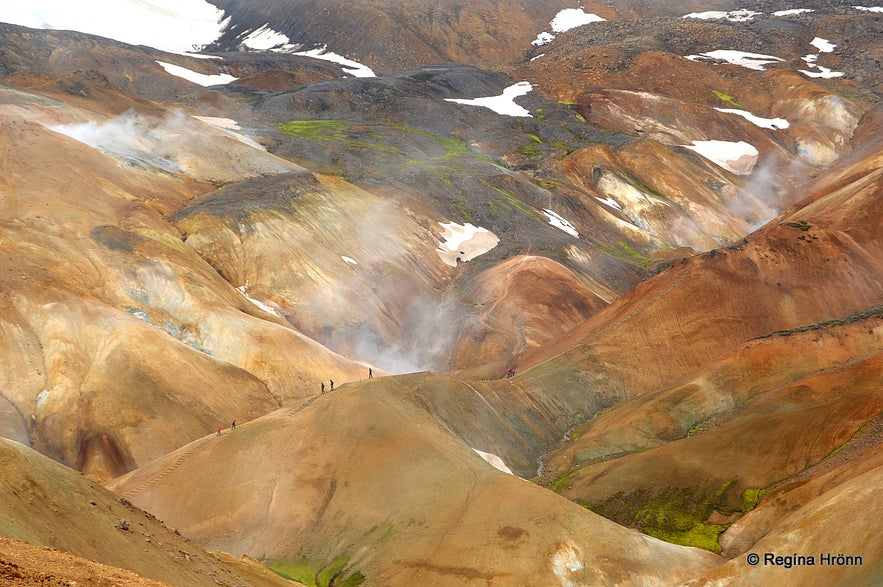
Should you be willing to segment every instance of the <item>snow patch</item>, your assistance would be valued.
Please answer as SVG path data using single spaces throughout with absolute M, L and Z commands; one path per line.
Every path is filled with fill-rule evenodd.
M 785 61 L 784 59 L 769 55 L 752 53 L 733 50 L 717 50 L 696 55 L 690 55 L 685 58 L 694 61 L 723 61 L 730 64 L 737 65 L 753 70 L 764 71 L 764 66 L 772 63 Z
M 241 130 L 241 128 L 235 120 L 227 118 L 202 116 L 194 116 L 192 117 L 217 128 L 232 130 Z
M 500 457 L 494 454 L 481 451 L 474 448 L 472 450 L 476 453 L 489 464 L 495 468 L 505 473 L 513 474 L 511 471 Z
M 772 119 L 759 117 L 754 115 L 749 112 L 743 110 L 737 109 L 715 108 L 718 112 L 735 114 L 744 118 L 759 127 L 774 130 L 780 130 L 788 128 L 790 124 L 786 119 L 778 118 Z
M 224 85 L 236 80 L 237 78 L 227 74 L 208 75 L 196 72 L 180 66 L 160 61 L 155 61 L 168 73 L 174 76 L 182 78 L 199 85 L 205 87 L 216 85 Z
M 198 59 L 213 60 L 219 60 L 223 61 L 223 58 L 219 56 L 202 54 L 189 52 L 182 53 L 182 55 Z
M 833 52 L 837 45 L 825 39 L 819 37 L 815 37 L 810 44 L 818 49 L 820 53 L 828 53 Z
M 341 256 L 341 259 L 346 263 L 350 265 L 358 265 L 358 262 L 354 259 L 350 257 L 346 256 Z
M 811 54 L 807 55 L 802 58 L 812 70 L 797 70 L 810 78 L 821 78 L 828 79 L 842 77 L 845 73 L 834 71 L 817 63 L 819 56 L 823 53 L 828 53 L 833 52 L 837 45 L 825 39 L 816 36 L 810 43 L 818 50 L 818 54 Z
M 622 211 L 622 206 L 617 202 L 610 197 L 603 199 L 596 196 L 596 200 L 602 203 L 619 210 Z
M 683 16 L 683 18 L 691 18 L 705 20 L 712 20 L 725 19 L 732 22 L 746 22 L 751 20 L 755 17 L 761 15 L 762 13 L 745 9 L 725 12 L 723 11 L 710 11 L 695 13 L 691 13 Z
M 779 17 L 784 16 L 797 15 L 803 13 L 811 13 L 816 11 L 813 9 L 798 8 L 800 9 L 791 9 L 773 12 L 773 16 Z
M 552 34 L 548 32 L 544 31 L 544 32 L 539 33 L 535 39 L 531 44 L 535 46 L 540 46 L 545 45 L 552 42 L 556 37 Z
M 605 21 L 605 19 L 595 14 L 585 12 L 583 8 L 570 8 L 559 11 L 550 23 L 552 33 L 544 31 L 538 34 L 532 45 L 537 46 L 541 46 L 549 43 L 557 37 L 554 33 L 562 33 L 586 24 Z
M 74 2 L 67 0 L 29 0 L 25 2 L 0 2 L 0 21 L 38 29 L 57 29 L 72 30 L 104 37 L 134 45 L 144 45 L 172 53 L 183 53 L 199 49 L 219 38 L 229 22 L 229 18 L 222 20 L 225 13 L 205 0 L 81 0 Z
M 446 224 L 439 222 L 443 230 L 441 237 L 442 241 L 436 251 L 444 263 L 452 267 L 456 267 L 459 261 L 467 262 L 478 256 L 491 250 L 498 244 L 500 239 L 491 232 L 484 228 L 475 226 L 470 223 L 463 225 L 452 222 Z
M 737 175 L 749 175 L 757 163 L 759 153 L 754 146 L 744 141 L 734 142 L 714 140 L 708 141 L 693 141 L 693 145 L 682 145 L 686 148 L 690 149 L 719 166 Z
M 561 216 L 553 211 L 548 209 L 543 210 L 549 220 L 549 224 L 567 233 L 576 238 L 579 238 L 579 234 L 572 224 Z
M 281 316 L 278 311 L 274 308 L 259 300 L 250 296 L 247 291 L 247 285 L 244 285 L 237 288 L 237 290 L 246 298 L 258 307 L 266 312 L 277 316 Z
M 810 78 L 819 78 L 830 79 L 844 76 L 843 72 L 834 71 L 823 66 L 815 65 L 814 67 L 819 71 L 801 70 L 797 70 Z
M 515 98 L 525 95 L 534 89 L 529 82 L 523 81 L 515 84 L 504 89 L 502 94 L 497 96 L 483 97 L 471 99 L 446 99 L 446 101 L 462 104 L 479 106 L 491 109 L 498 114 L 503 115 L 517 117 L 532 117 L 529 111 L 521 106 L 514 102 Z
M 883 7 L 878 6 L 870 7 L 856 6 L 852 7 L 858 10 L 875 13 L 883 13 Z
M 251 32 L 242 40 L 241 44 L 250 49 L 264 51 L 285 46 L 290 46 L 290 39 L 285 35 L 269 28 L 269 22 L 261 27 Z
M 553 19 L 550 23 L 553 32 L 558 33 L 562 33 L 586 24 L 605 21 L 605 19 L 593 13 L 586 13 L 583 8 L 571 9 L 562 9 Z
M 267 151 L 266 147 L 254 140 L 235 131 L 241 129 L 237 121 L 227 118 L 199 116 L 192 117 L 212 126 L 222 131 L 222 133 L 243 143 L 253 148 L 263 151 Z
M 301 52 L 293 52 L 293 54 L 332 62 L 342 66 L 345 72 L 356 77 L 376 77 L 375 72 L 370 68 L 358 62 L 346 58 L 338 54 L 328 51 L 326 44 L 321 47 Z

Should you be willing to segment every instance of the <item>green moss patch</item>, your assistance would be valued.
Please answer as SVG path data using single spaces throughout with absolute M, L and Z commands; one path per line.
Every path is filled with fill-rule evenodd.
M 498 186 L 495 186 L 485 181 L 481 182 L 490 187 L 503 196 L 510 205 L 532 218 L 543 221 L 533 210 L 529 205 L 518 198 L 509 191 Z
M 644 269 L 648 269 L 653 266 L 656 261 L 645 256 L 631 247 L 626 241 L 619 240 L 616 247 L 602 245 L 599 243 L 592 243 L 592 246 L 603 253 L 613 258 Z
M 292 121 L 280 123 L 278 127 L 281 132 L 300 138 L 304 138 L 318 140 L 328 140 L 335 141 L 348 139 L 348 126 L 341 120 L 294 120 Z
M 766 492 L 764 489 L 758 488 L 747 488 L 742 494 L 743 512 L 747 513 L 753 510 Z
M 711 88 L 711 92 L 718 98 L 724 102 L 734 107 L 734 108 L 741 109 L 741 107 L 735 100 L 732 96 L 730 96 L 723 92 Z
M 540 151 L 536 143 L 530 143 L 517 148 L 516 152 L 521 155 L 527 157 L 536 157 L 540 155 Z
M 704 496 L 691 488 L 669 488 L 655 494 L 646 489 L 641 489 L 628 494 L 620 491 L 601 504 L 594 504 L 592 510 L 622 524 L 636 527 L 646 534 L 671 543 L 700 548 L 716 553 L 722 552 L 717 538 L 726 528 L 726 524 L 715 524 L 706 522 L 713 511 L 731 515 L 739 506 L 730 506 L 730 495 L 736 484 L 736 480 L 730 480 Z
M 789 329 L 776 331 L 769 334 L 759 336 L 758 339 L 768 338 L 774 336 L 786 336 L 797 333 L 804 332 L 830 326 L 840 326 L 849 323 L 865 319 L 877 317 L 883 317 L 883 306 L 878 306 L 870 309 L 852 314 L 839 318 L 817 323 L 804 325 Z
M 334 560 L 327 564 L 305 557 L 291 561 L 281 560 L 268 565 L 271 570 L 282 577 L 302 583 L 311 587 L 357 587 L 367 579 L 361 572 L 347 568 L 349 560 L 345 555 L 339 555 Z

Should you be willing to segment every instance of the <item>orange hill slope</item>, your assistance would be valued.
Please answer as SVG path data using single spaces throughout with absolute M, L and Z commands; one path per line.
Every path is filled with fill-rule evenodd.
M 830 174 L 804 202 L 740 243 L 686 260 L 643 283 L 551 345 L 526 353 L 515 361 L 523 375 L 523 383 L 531 387 L 548 385 L 588 387 L 600 397 L 634 397 L 674 384 L 710 362 L 729 353 L 749 339 L 769 333 L 845 316 L 883 303 L 883 251 L 878 231 L 883 221 L 883 151 L 879 150 Z
M 672 584 L 719 563 L 716 556 L 667 544 L 625 529 L 522 479 L 497 471 L 435 419 L 388 385 L 399 378 L 379 378 L 324 395 L 298 408 L 278 411 L 204 444 L 186 455 L 170 455 L 111 483 L 113 490 L 170 522 L 199 544 L 265 559 L 271 568 L 291 573 L 317 572 L 336 563 L 343 566 L 343 577 L 363 575 L 369 585 L 503 585 L 661 581 Z
M 2 188 L 0 192 L 0 315 L 5 326 L 0 331 L 0 347 L 9 359 L 0 375 L 2 435 L 22 441 L 97 478 L 109 478 L 159 456 L 235 418 L 245 420 L 270 411 L 288 399 L 307 396 L 328 376 L 342 381 L 362 375 L 363 368 L 298 333 L 280 318 L 246 297 L 182 242 L 180 233 L 162 217 L 209 187 L 185 175 L 158 172 L 145 162 L 122 164 L 119 159 L 13 115 L 0 119 L 3 130 Z M 175 142 L 170 151 L 184 155 L 193 149 Z M 254 161 L 264 161 L 268 155 L 257 149 L 250 149 Z M 53 105 L 55 115 L 67 116 L 65 109 Z M 149 446 L 139 441 L 144 435 L 152 438 Z
M 110 584 L 120 587 L 169 587 L 168 583 L 153 581 L 116 567 L 112 567 L 77 557 L 61 551 L 44 547 L 37 547 L 25 542 L 0 537 L 0 584 L 21 587 L 40 587 L 52 580 L 55 584 L 74 585 L 85 587 L 99 587 Z
M 717 533 L 753 507 L 752 500 L 784 484 L 800 484 L 824 472 L 823 462 L 847 449 L 856 475 L 864 471 L 867 454 L 856 447 L 878 446 L 883 439 L 873 426 L 883 406 L 880 389 L 883 373 L 880 314 L 873 318 L 787 337 L 727 362 L 709 373 L 700 373 L 693 382 L 653 399 L 654 408 L 615 421 L 625 410 L 614 408 L 599 419 L 599 431 L 590 421 L 574 443 L 554 458 L 555 467 L 567 467 L 555 478 L 554 487 L 563 495 L 625 525 L 641 527 L 650 534 L 690 544 L 717 550 Z M 763 382 L 752 373 L 761 374 L 771 361 L 755 361 L 763 350 L 780 345 L 794 346 L 792 353 L 782 353 L 774 369 L 781 372 Z M 856 523 L 855 538 L 831 545 L 833 549 L 862 548 L 863 532 L 876 527 L 877 514 Z M 631 443 L 635 430 L 653 438 Z M 774 512 L 780 520 L 787 508 Z M 868 504 L 871 512 L 880 508 Z
M 847 587 L 858 585 L 879 585 L 883 579 L 883 550 L 879 537 L 882 530 L 880 521 L 883 510 L 879 488 L 883 480 L 883 467 L 877 451 L 876 467 L 828 490 L 817 497 L 793 503 L 793 513 L 787 515 L 745 554 L 688 583 L 694 587 L 711 584 L 773 586 L 786 584 L 803 585 L 820 584 Z M 748 558 L 752 554 L 758 555 L 761 561 L 752 567 Z M 769 556 L 782 556 L 777 566 Z M 795 554 L 805 558 L 798 559 Z
M 860 569 L 828 569 L 813 577 L 825 583 L 858 584 L 879 573 L 880 554 L 871 537 L 879 533 L 880 501 L 870 494 L 858 494 L 856 480 L 879 466 L 883 334 L 879 229 L 883 207 L 879 154 L 856 158 L 816 183 L 817 191 L 781 218 L 738 245 L 687 261 L 643 284 L 576 329 L 559 347 L 564 351 L 528 369 L 518 380 L 530 389 L 556 382 L 563 388 L 577 386 L 614 404 L 609 409 L 571 432 L 572 440 L 546 458 L 547 481 L 556 491 L 612 519 L 678 543 L 700 545 L 735 557 L 749 550 L 823 548 L 823 536 L 832 536 L 830 549 L 867 555 L 868 565 Z M 839 532 L 834 511 L 862 511 L 849 533 Z M 718 576 L 744 581 L 742 559 Z M 822 500 L 790 519 L 786 516 L 811 500 Z M 808 537 L 805 543 L 794 538 L 796 532 Z
M 25 577 L 43 573 L 39 586 L 64 578 L 81 585 L 108 585 L 119 578 L 111 571 L 101 568 L 86 568 L 84 580 L 93 580 L 102 573 L 108 576 L 103 583 L 80 582 L 75 572 L 92 561 L 133 571 L 143 577 L 171 585 L 196 587 L 254 585 L 277 586 L 284 584 L 279 578 L 246 560 L 237 561 L 232 557 L 208 552 L 191 543 L 153 517 L 121 500 L 100 486 L 83 478 L 80 474 L 51 460 L 20 444 L 0 438 L 0 534 L 38 546 L 62 550 L 91 561 L 76 561 L 72 556 L 65 559 L 69 569 L 52 573 L 52 579 L 46 576 L 63 554 L 0 541 L 0 584 L 21 585 Z M 140 583 L 133 579 L 123 584 L 156 584 L 148 581 Z

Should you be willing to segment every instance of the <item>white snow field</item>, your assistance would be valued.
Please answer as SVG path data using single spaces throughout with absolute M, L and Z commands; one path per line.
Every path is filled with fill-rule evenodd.
M 500 239 L 491 232 L 484 228 L 475 226 L 470 223 L 462 225 L 452 222 L 446 224 L 439 222 L 443 230 L 441 237 L 443 241 L 436 250 L 443 262 L 452 267 L 456 267 L 458 261 L 468 262 L 474 258 L 491 250 L 499 243 Z
M 754 146 L 744 141 L 734 142 L 714 140 L 708 141 L 693 141 L 692 145 L 682 145 L 686 148 L 692 150 L 717 165 L 737 175 L 749 175 L 757 163 L 759 153 Z
M 705 20 L 717 20 L 724 19 L 733 22 L 746 22 L 751 20 L 755 17 L 761 15 L 762 13 L 745 9 L 730 11 L 710 11 L 686 14 L 682 18 L 689 18 Z
M 821 78 L 828 79 L 842 77 L 845 73 L 834 71 L 817 63 L 819 56 L 823 53 L 829 53 L 833 52 L 837 45 L 828 40 L 819 37 L 815 37 L 810 44 L 818 50 L 818 53 L 805 55 L 802 59 L 807 63 L 811 70 L 797 70 L 810 78 Z
M 571 223 L 555 212 L 545 208 L 543 211 L 549 220 L 549 224 L 567 233 L 576 238 L 579 238 L 579 233 Z
M 342 56 L 327 50 L 327 45 L 322 47 L 305 51 L 297 52 L 293 52 L 293 54 L 333 62 L 341 65 L 345 72 L 356 77 L 376 77 L 375 72 L 370 68 L 358 62 L 346 58 Z
M 596 200 L 610 207 L 617 209 L 621 211 L 623 208 L 617 201 L 610 197 L 605 198 L 601 198 L 596 196 Z
M 605 19 L 593 13 L 587 13 L 581 8 L 571 8 L 562 10 L 550 21 L 551 33 L 545 31 L 538 34 L 536 38 L 531 44 L 535 46 L 539 46 L 547 44 L 556 38 L 555 33 L 562 33 L 572 29 L 589 23 L 606 21 Z
M 815 37 L 810 44 L 818 49 L 819 53 L 828 53 L 833 52 L 837 45 L 828 40 L 819 37 Z
M 82 0 L 75 2 L 68 0 L 30 0 L 23 2 L 0 0 L 0 21 L 38 29 L 72 30 L 95 35 L 134 45 L 144 45 L 172 53 L 191 54 L 218 39 L 229 25 L 229 18 L 225 19 L 223 11 L 203 0 Z M 267 23 L 245 35 L 240 42 L 242 47 L 258 51 L 294 52 L 302 46 L 292 43 L 286 35 L 274 30 Z M 374 72 L 366 66 L 329 51 L 323 47 L 294 54 L 335 62 L 342 66 L 345 72 L 356 77 L 374 77 Z M 203 83 L 199 74 L 174 73 L 202 85 L 213 85 L 226 82 Z
M 799 8 L 797 9 L 792 9 L 777 11 L 772 13 L 773 15 L 778 17 L 796 15 L 804 13 L 811 13 L 815 11 L 812 9 Z
M 784 62 L 785 60 L 776 56 L 731 50 L 716 50 L 696 55 L 689 55 L 685 57 L 692 61 L 720 61 L 758 71 L 765 71 L 765 66 L 777 62 Z
M 759 117 L 747 111 L 738 109 L 715 108 L 716 111 L 733 114 L 740 116 L 759 127 L 774 130 L 780 130 L 788 128 L 790 124 L 786 119 L 780 118 L 771 119 L 767 118 Z
M 247 285 L 245 285 L 235 288 L 242 293 L 244 297 L 261 309 L 266 312 L 277 316 L 281 316 L 278 310 L 255 298 L 249 295 Z
M 483 97 L 471 99 L 446 99 L 446 101 L 462 104 L 479 106 L 491 109 L 498 114 L 503 115 L 517 117 L 532 117 L 529 111 L 521 106 L 514 102 L 514 98 L 524 95 L 533 90 L 532 86 L 529 82 L 523 81 L 515 84 L 504 89 L 502 94 L 497 96 Z
M 196 72 L 180 66 L 160 61 L 156 61 L 165 71 L 171 75 L 182 78 L 199 85 L 205 87 L 216 85 L 224 85 L 236 80 L 237 78 L 228 74 L 221 74 L 209 75 Z
M 218 129 L 226 135 L 231 137 L 253 148 L 263 151 L 267 151 L 266 147 L 254 140 L 242 134 L 234 131 L 242 130 L 242 127 L 234 119 L 215 117 L 193 115 L 192 118 L 196 119 L 202 122 Z
M 477 453 L 482 459 L 495 468 L 505 473 L 512 474 L 512 472 L 505 463 L 502 458 L 495 454 L 486 452 L 473 448 L 473 451 Z
M 197 50 L 214 41 L 221 35 L 228 23 L 223 17 L 223 11 L 203 0 L 80 0 L 75 2 L 68 0 L 31 0 L 20 2 L 3 0 L 0 4 L 0 21 L 38 29 L 73 30 L 100 36 L 135 45 L 144 45 L 172 53 L 184 53 Z
M 250 49 L 261 51 L 271 50 L 286 46 L 291 47 L 289 37 L 270 28 L 268 22 L 266 24 L 251 32 L 242 40 L 242 45 Z

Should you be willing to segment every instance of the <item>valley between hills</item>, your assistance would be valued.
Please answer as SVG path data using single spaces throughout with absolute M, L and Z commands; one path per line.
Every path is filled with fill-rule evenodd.
M 136 586 L 678 586 L 883 585 L 883 159 L 881 93 L 883 8 L 836 1 L 599 1 L 198 0 L 56 4 L 40 0 L 0 11 L 0 586 Z

